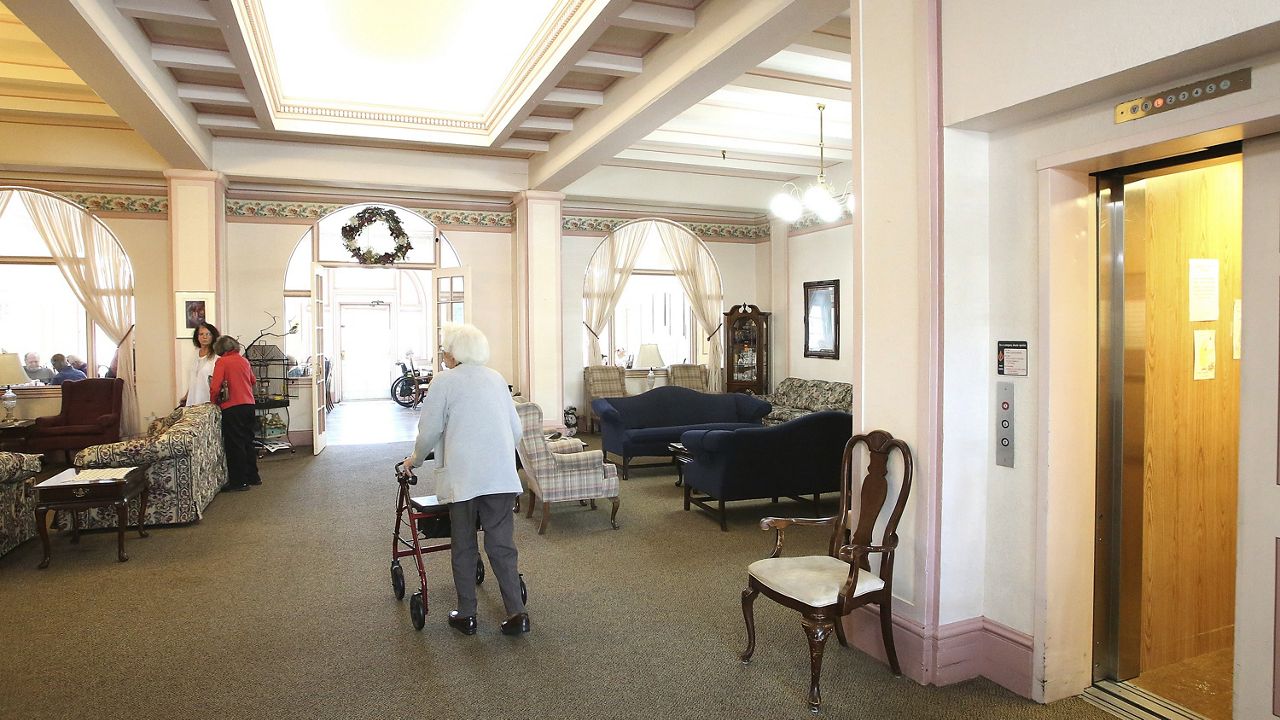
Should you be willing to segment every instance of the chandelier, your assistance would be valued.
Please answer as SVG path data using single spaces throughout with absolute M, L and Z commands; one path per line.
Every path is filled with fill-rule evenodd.
M 841 218 L 847 210 L 851 215 L 855 208 L 855 198 L 852 192 L 852 182 L 846 182 L 842 192 L 829 184 L 825 178 L 823 113 L 826 105 L 819 102 L 817 106 L 819 113 L 819 161 L 816 181 L 803 190 L 793 182 L 787 182 L 770 202 L 770 212 L 779 219 L 790 224 L 798 220 L 807 209 L 824 222 L 833 222 Z

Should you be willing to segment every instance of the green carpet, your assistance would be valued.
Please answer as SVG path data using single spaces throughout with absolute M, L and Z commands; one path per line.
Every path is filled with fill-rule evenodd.
M 0 684 L 0 718 L 419 718 L 804 718 L 809 658 L 798 615 L 761 597 L 756 604 L 758 640 L 754 663 L 743 667 L 736 658 L 745 640 L 739 602 L 747 563 L 766 555 L 773 540 L 754 523 L 762 514 L 809 514 L 800 504 L 739 503 L 732 506 L 729 533 L 700 511 L 685 512 L 668 470 L 638 470 L 623 484 L 619 531 L 609 529 L 607 502 L 596 512 L 573 503 L 556 506 L 546 536 L 536 535 L 537 519 L 516 518 L 521 567 L 527 581 L 533 633 L 515 639 L 498 634 L 503 607 L 493 579 L 480 587 L 480 633 L 468 638 L 449 629 L 444 620 L 455 601 L 446 553 L 428 555 L 429 615 L 421 633 L 412 629 L 407 602 L 393 598 L 388 571 L 395 492 L 391 466 L 410 450 L 408 444 L 332 447 L 318 458 L 279 456 L 262 462 L 263 487 L 217 496 L 200 524 L 152 530 L 148 539 L 127 538 L 128 563 L 116 563 L 112 533 L 90 533 L 75 547 L 66 535 L 54 535 L 52 566 L 38 572 L 39 540 L 31 540 L 0 560 L 0 653 L 5 663 Z M 1109 718 L 1077 698 L 1041 707 L 982 679 L 937 689 L 892 676 L 886 666 L 830 640 L 823 674 L 824 718 Z M 792 532 L 788 545 L 798 552 L 820 551 L 826 539 L 819 533 Z M 417 583 L 411 562 L 405 563 L 410 586 Z

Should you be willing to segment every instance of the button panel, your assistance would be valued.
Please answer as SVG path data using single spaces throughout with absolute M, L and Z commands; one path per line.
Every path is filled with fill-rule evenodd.
M 1117 124 L 1168 111 L 1232 93 L 1249 89 L 1251 85 L 1251 68 L 1244 68 L 1235 71 L 1119 103 L 1115 107 L 1115 123 Z
M 996 465 L 1014 468 L 1014 388 L 1013 382 L 997 382 L 996 441 Z

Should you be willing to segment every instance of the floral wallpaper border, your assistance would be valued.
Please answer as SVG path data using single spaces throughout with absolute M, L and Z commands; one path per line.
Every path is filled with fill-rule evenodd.
M 276 218 L 317 220 L 350 204 L 345 203 L 295 202 L 260 200 L 226 199 L 225 212 L 228 217 L 259 218 Z M 92 212 L 111 212 L 149 214 L 168 214 L 168 197 L 164 196 L 70 192 L 58 193 Z M 437 225 L 462 227 L 513 228 L 513 212 L 427 208 L 408 208 Z M 769 239 L 770 225 L 767 219 L 753 222 L 725 223 L 683 222 L 700 237 L 745 240 Z M 601 216 L 566 215 L 562 217 L 562 229 L 567 232 L 608 233 L 633 218 Z M 791 227 L 796 230 L 819 224 L 814 217 L 808 216 Z
M 153 196 L 55 191 L 56 194 L 83 207 L 90 212 L 113 212 L 151 214 L 168 214 L 168 197 L 164 195 Z

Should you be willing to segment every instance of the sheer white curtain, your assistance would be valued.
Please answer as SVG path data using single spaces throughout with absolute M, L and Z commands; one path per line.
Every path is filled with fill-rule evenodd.
M 601 345 L 599 336 L 612 317 L 634 268 L 650 227 L 650 223 L 627 223 L 614 230 L 605 240 L 593 256 L 587 267 L 584 283 L 584 323 L 588 329 L 589 365 L 602 365 L 601 357 L 606 351 Z
M 693 312 L 710 344 L 708 360 L 708 388 L 713 389 L 720 387 L 722 354 L 721 350 L 723 293 L 720 274 L 712 256 L 699 239 L 688 229 L 673 223 L 662 221 L 650 221 L 661 239 L 672 264 L 673 272 L 680 282 L 689 300 Z
M 0 214 L 3 214 L 5 208 L 13 195 L 14 191 L 10 190 L 0 191 Z
M 46 243 L 54 260 L 88 315 L 117 345 L 117 376 L 124 381 L 121 436 L 135 435 L 141 430 L 133 364 L 134 330 L 134 281 L 131 264 L 114 237 L 88 213 L 70 203 L 38 193 L 23 191 L 21 196 L 35 227 Z

